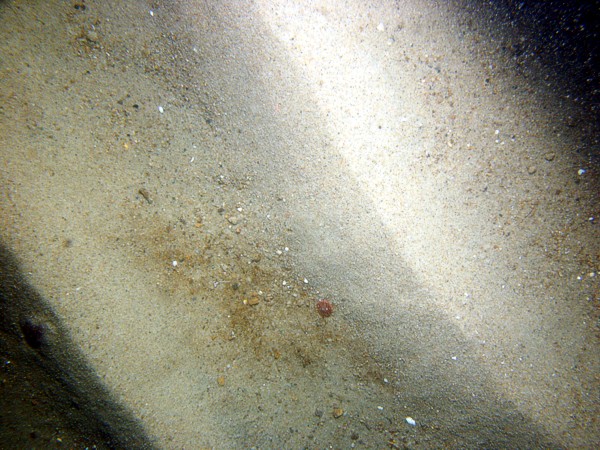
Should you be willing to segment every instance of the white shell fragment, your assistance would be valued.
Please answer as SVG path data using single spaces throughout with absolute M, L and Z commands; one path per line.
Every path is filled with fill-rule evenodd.
M 406 419 L 405 419 L 408 424 L 412 426 L 416 426 L 416 421 L 411 417 L 406 417 Z

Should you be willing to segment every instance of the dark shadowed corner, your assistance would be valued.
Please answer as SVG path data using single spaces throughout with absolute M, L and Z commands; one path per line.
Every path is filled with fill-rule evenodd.
M 0 350 L 2 357 L 0 405 L 0 421 L 2 425 L 0 436 L 0 448 L 82 448 L 86 447 L 146 449 L 155 447 L 141 425 L 128 410 L 117 403 L 103 385 L 70 340 L 66 329 L 45 301 L 26 281 L 15 258 L 4 245 L 0 245 Z

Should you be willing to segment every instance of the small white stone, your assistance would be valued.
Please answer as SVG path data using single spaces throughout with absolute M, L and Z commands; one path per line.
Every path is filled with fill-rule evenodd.
M 380 22 L 377 27 L 377 30 L 381 32 L 385 30 L 385 27 L 383 23 L 381 22 Z
M 173 261 L 172 262 L 173 267 L 176 267 L 178 264 L 179 263 L 175 260 Z
M 378 406 L 377 409 L 382 411 L 384 408 L 382 406 Z
M 578 171 L 578 175 L 580 175 L 580 176 L 586 173 L 586 170 L 584 169 L 579 169 Z
M 416 426 L 416 421 L 411 417 L 406 417 L 406 419 L 405 419 L 408 424 L 412 426 Z
M 164 108 L 161 106 L 159 106 L 158 109 L 159 113 L 162 113 L 160 114 L 164 113 Z
M 303 280 L 305 284 L 308 284 L 308 281 L 305 277 L 304 280 Z

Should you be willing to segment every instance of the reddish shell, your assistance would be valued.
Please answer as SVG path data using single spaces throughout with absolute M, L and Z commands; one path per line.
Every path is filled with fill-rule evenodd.
M 321 317 L 325 318 L 330 316 L 333 314 L 334 308 L 332 303 L 325 299 L 322 299 L 317 302 L 316 307 L 317 310 Z

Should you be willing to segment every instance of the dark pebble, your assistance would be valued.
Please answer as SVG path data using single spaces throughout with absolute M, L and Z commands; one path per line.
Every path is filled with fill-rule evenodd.
M 42 345 L 46 343 L 47 337 L 47 327 L 43 324 L 34 322 L 32 319 L 28 318 L 23 320 L 20 326 L 22 332 L 26 343 L 33 349 L 39 349 Z

